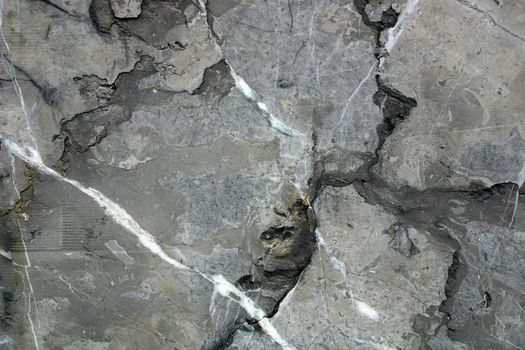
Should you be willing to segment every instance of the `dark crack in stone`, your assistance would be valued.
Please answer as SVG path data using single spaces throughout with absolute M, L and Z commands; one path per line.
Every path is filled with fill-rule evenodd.
M 525 200 L 525 153 L 523 123 L 525 84 L 525 3 L 514 1 L 466 0 L 282 0 L 278 1 L 246 0 L 4 0 L 1 5 L 0 66 L 0 348 L 8 350 L 240 349 L 404 349 L 461 350 L 525 348 Z

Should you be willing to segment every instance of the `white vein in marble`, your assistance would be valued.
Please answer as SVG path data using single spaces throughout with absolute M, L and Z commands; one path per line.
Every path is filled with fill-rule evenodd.
M 233 70 L 234 69 L 230 66 L 231 75 L 234 79 L 236 86 L 245 97 L 252 102 L 256 104 L 257 108 L 266 116 L 271 127 L 277 131 L 287 136 L 296 137 L 300 136 L 304 136 L 304 134 L 288 126 L 280 120 L 273 115 L 270 111 L 267 105 L 259 94 L 249 86 L 247 82 Z
M 221 275 L 209 276 L 195 269 L 190 268 L 167 255 L 158 243 L 155 237 L 150 233 L 141 227 L 139 223 L 128 213 L 116 203 L 94 188 L 87 187 L 75 180 L 63 176 L 56 171 L 45 165 L 38 151 L 29 146 L 20 144 L 13 136 L 2 133 L 0 139 L 9 152 L 13 154 L 43 174 L 50 176 L 56 179 L 71 185 L 90 197 L 118 224 L 135 236 L 144 247 L 169 264 L 178 269 L 192 271 L 197 273 L 207 280 L 214 284 L 215 289 L 222 295 L 235 301 L 246 310 L 250 317 L 257 319 L 262 330 L 286 350 L 293 350 L 293 346 L 289 345 L 280 335 L 273 325 L 268 320 L 264 311 L 256 305 L 254 301 L 249 298 Z
M 385 45 L 385 49 L 389 52 L 393 50 L 399 39 L 409 23 L 413 16 L 415 12 L 419 9 L 420 5 L 424 0 L 409 0 L 406 5 L 404 10 L 399 17 L 394 27 L 388 30 L 388 37 L 387 41 Z
M 356 297 L 354 295 L 350 285 L 348 281 L 348 270 L 346 264 L 340 260 L 335 256 L 331 250 L 327 245 L 325 240 L 320 231 L 319 228 L 316 228 L 315 233 L 319 248 L 323 248 L 327 254 L 334 269 L 340 272 L 344 280 L 347 287 L 346 296 L 349 297 L 356 307 L 360 314 L 364 316 L 373 321 L 379 321 L 381 317 L 378 311 L 376 311 L 373 307 Z
M 331 129 L 329 134 L 326 138 L 326 143 L 330 142 L 333 132 L 340 127 L 349 109 L 353 102 L 355 97 L 359 92 L 364 84 L 371 78 L 373 73 L 377 71 L 377 65 L 375 62 L 370 68 L 366 76 L 361 80 L 356 88 L 350 95 L 341 113 L 339 121 L 335 125 L 335 127 Z
M 32 266 L 30 261 L 26 243 L 23 235 L 23 231 L 18 218 L 17 217 L 17 222 L 20 235 L 20 239 L 23 247 L 26 263 L 25 265 L 21 265 L 24 271 L 25 277 L 27 281 L 29 289 L 29 292 L 27 296 L 27 311 L 26 316 L 30 325 L 31 331 L 36 350 L 40 350 L 40 348 L 36 332 L 35 325 L 32 314 L 32 302 L 34 302 L 35 310 L 37 314 L 38 312 L 37 305 L 34 291 L 32 283 L 29 272 L 29 268 Z M 25 296 L 25 290 L 24 293 Z

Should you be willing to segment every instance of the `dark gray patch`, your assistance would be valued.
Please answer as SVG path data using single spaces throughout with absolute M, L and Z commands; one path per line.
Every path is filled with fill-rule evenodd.
M 218 96 L 221 98 L 227 95 L 235 84 L 234 80 L 231 75 L 229 67 L 223 59 L 221 61 L 205 69 L 203 76 L 203 81 L 201 85 L 194 93 L 196 95 L 201 95 L 207 97 L 211 97 Z
M 300 199 L 290 204 L 287 211 L 287 220 L 280 225 L 271 227 L 260 234 L 261 245 L 264 249 L 264 253 L 257 258 L 254 279 L 260 282 L 265 290 L 278 293 L 274 297 L 273 310 L 269 309 L 271 317 L 278 309 L 278 302 L 295 284 L 300 274 L 309 263 L 316 246 L 316 242 L 314 232 L 316 224 L 315 215 L 309 206 Z M 271 294 L 266 291 L 265 295 Z
M 470 344 L 475 348 L 483 348 L 484 344 L 491 344 L 497 349 L 504 342 L 511 341 L 508 335 L 498 334 L 497 330 L 500 326 L 498 313 L 505 298 L 512 298 L 523 299 L 525 280 L 523 273 L 525 269 L 525 259 L 523 255 L 525 248 L 523 240 L 516 238 L 514 233 L 500 226 L 489 225 L 479 222 L 468 222 L 466 236 L 461 236 L 460 240 L 462 247 L 454 256 L 445 288 L 447 298 L 443 303 L 441 309 L 448 317 L 446 324 L 448 328 L 448 336 L 453 341 Z M 525 328 L 525 323 L 513 321 L 513 326 L 519 328 Z
M 170 29 L 179 26 L 186 25 L 186 19 L 183 13 L 184 7 L 184 2 L 178 1 L 156 0 L 144 0 L 141 7 L 142 11 L 141 15 L 137 19 L 118 20 L 118 25 L 124 30 L 124 34 L 133 35 L 158 48 L 168 44 L 169 41 L 166 36 Z M 182 43 L 183 46 L 187 43 Z
M 115 89 L 113 85 L 107 83 L 107 81 L 99 78 L 95 76 L 85 76 L 81 78 L 74 78 L 73 80 L 77 82 L 80 95 L 87 100 L 94 99 L 98 101 L 102 104 L 107 103 L 110 99 Z
M 309 191 L 308 196 L 313 201 L 321 192 L 323 188 L 327 186 L 336 187 L 343 187 L 351 184 L 356 180 L 365 178 L 368 165 L 373 158 L 370 154 L 363 153 L 351 152 L 334 147 L 330 153 L 326 153 L 319 157 L 314 163 L 314 171 L 309 183 Z M 355 169 L 347 167 L 350 164 L 362 164 Z M 335 165 L 336 169 L 332 169 L 328 168 L 328 164 Z
M 115 82 L 116 89 L 110 100 L 110 104 L 117 104 L 126 109 L 132 112 L 138 108 L 138 106 L 146 104 L 160 106 L 165 104 L 174 94 L 173 92 L 155 90 L 151 88 L 141 89 L 139 86 L 138 81 L 157 72 L 156 71 L 153 65 L 153 58 L 146 56 L 142 56 L 139 62 L 135 64 L 134 68 L 131 72 L 121 73 Z
M 313 217 L 313 213 L 309 215 L 308 211 L 308 206 L 301 201 L 296 201 L 289 209 L 288 215 L 292 218 L 293 225 L 286 225 L 271 227 L 260 235 L 260 239 L 265 250 L 264 254 L 258 258 L 257 265 L 260 266 L 267 277 L 273 273 L 296 275 L 309 263 L 312 254 L 315 246 L 315 239 L 312 233 L 312 227 L 310 227 L 310 217 Z
M 509 230 L 517 187 L 513 184 L 501 184 L 488 189 L 479 189 L 468 191 L 444 189 L 420 191 L 410 188 L 392 190 L 376 178 L 357 181 L 354 185 L 370 204 L 379 204 L 398 217 L 401 222 L 430 233 L 429 238 L 434 242 L 451 246 L 457 250 L 449 270 L 445 288 L 446 298 L 440 309 L 446 315 L 441 321 L 447 331 L 442 335 L 428 334 L 439 319 L 439 314 L 427 313 L 430 317 L 423 315 L 415 319 L 414 328 L 428 346 L 437 349 L 446 344 L 451 346 L 445 349 L 462 349 L 461 343 L 471 344 L 474 349 L 483 349 L 488 343 L 493 349 L 505 348 L 512 337 L 516 342 L 518 332 L 525 326 L 517 315 L 504 308 L 502 312 L 513 329 L 507 336 L 496 317 L 501 317 L 497 313 L 506 298 L 512 298 L 517 304 L 525 305 L 523 298 L 525 282 L 525 248 L 522 236 L 516 231 Z M 523 222 L 516 218 L 513 223 L 519 230 L 523 230 Z M 524 208 L 520 201 L 516 212 L 520 213 Z
M 417 248 L 409 237 L 408 230 L 406 225 L 398 222 L 392 225 L 382 233 L 387 234 L 391 237 L 389 244 L 391 248 L 399 252 L 408 258 L 417 253 L 418 249 Z
M 130 115 L 127 111 L 117 105 L 112 105 L 95 110 L 80 114 L 63 125 L 63 129 L 68 136 L 71 143 L 77 152 L 84 152 L 94 145 L 100 142 L 108 133 L 109 129 L 129 119 Z
M 277 81 L 277 87 L 281 88 L 282 89 L 288 89 L 295 86 L 295 85 L 294 81 L 286 78 L 279 78 Z
M 450 339 L 447 334 L 447 329 L 445 326 L 441 326 L 438 331 L 437 334 L 429 338 L 429 339 L 425 344 L 432 350 L 468 350 L 469 348 L 467 345 L 456 342 Z
M 111 27 L 114 22 L 114 16 L 113 11 L 111 7 L 110 0 L 92 0 L 91 4 L 89 8 L 89 12 L 90 16 L 98 31 L 103 33 L 110 34 L 111 32 Z
M 255 281 L 254 276 L 252 275 L 245 275 L 237 280 L 235 284 L 237 287 L 244 291 L 251 291 L 259 289 L 262 286 L 260 282 Z
M 239 4 L 240 4 L 240 0 L 209 0 L 207 3 L 207 7 L 208 9 L 214 17 L 219 17 L 221 16 Z
M 377 132 L 379 136 L 379 141 L 377 150 L 379 151 L 384 143 L 387 137 L 392 134 L 397 124 L 401 122 L 410 115 L 411 109 L 417 106 L 417 101 L 402 94 L 398 91 L 390 87 L 383 83 L 378 75 L 376 78 L 379 90 L 374 96 L 374 102 L 381 110 L 383 114 L 383 121 L 377 128 Z

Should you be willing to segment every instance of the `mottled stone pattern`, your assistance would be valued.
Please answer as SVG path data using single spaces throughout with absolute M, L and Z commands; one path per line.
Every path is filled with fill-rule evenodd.
M 75 350 L 174 349 L 400 349 L 462 350 L 525 349 L 525 135 L 522 127 L 525 113 L 525 4 L 519 1 L 465 0 L 0 0 L 0 349 Z

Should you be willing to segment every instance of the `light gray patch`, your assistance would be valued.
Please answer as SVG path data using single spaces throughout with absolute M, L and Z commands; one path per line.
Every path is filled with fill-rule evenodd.
M 517 131 L 513 131 L 508 139 L 499 144 L 493 144 L 486 141 L 474 142 L 466 145 L 460 156 L 459 162 L 461 167 L 471 176 L 480 176 L 488 178 L 495 183 L 516 181 L 516 179 L 525 162 L 525 142 L 521 137 Z
M 185 147 L 192 147 L 210 144 L 219 134 L 218 126 L 220 123 L 220 118 L 214 110 L 205 105 L 192 106 L 184 105 L 185 101 L 175 100 L 174 103 L 179 105 L 179 107 L 167 110 L 160 114 L 166 124 L 159 130 L 164 140 L 172 146 Z
M 117 259 L 121 261 L 125 264 L 125 265 L 127 269 L 129 265 L 133 265 L 135 263 L 135 259 L 129 255 L 125 249 L 115 240 L 111 240 L 107 242 L 106 241 L 105 246 L 114 254 Z
M 239 4 L 241 2 L 238 0 L 209 0 L 207 6 L 208 6 L 208 10 L 216 17 L 220 17 L 221 16 Z
M 467 225 L 467 235 L 466 239 L 469 244 L 469 249 L 465 249 L 464 254 L 467 260 L 467 263 L 478 270 L 478 272 L 484 272 L 492 265 L 499 254 L 499 249 L 503 241 L 507 240 L 511 234 L 511 232 L 503 227 L 490 225 L 480 222 L 469 222 Z
M 376 128 L 381 120 L 380 110 L 370 101 L 377 88 L 374 77 L 374 68 L 377 62 L 373 54 L 375 44 L 372 29 L 362 25 L 360 17 L 351 4 L 335 3 L 323 3 L 309 0 L 300 2 L 292 1 L 283 1 L 270 6 L 264 2 L 254 2 L 244 3 L 218 17 L 214 28 L 222 40 L 221 44 L 224 56 L 232 67 L 265 102 L 272 114 L 288 125 L 307 134 L 311 134 L 312 114 L 317 113 L 315 124 L 322 126 L 315 131 L 320 151 L 325 151 L 335 146 L 351 151 L 372 151 L 377 144 Z M 240 24 L 235 23 L 237 17 L 243 17 Z M 243 14 L 236 17 L 233 12 Z M 272 18 L 262 22 L 261 18 Z
M 111 5 L 115 18 L 134 18 L 138 17 L 141 13 L 141 8 L 142 0 L 111 0 Z
M 28 182 L 23 173 L 24 165 L 16 159 L 14 159 L 5 151 L 0 151 L 0 216 L 2 214 L 14 206 L 19 197 L 19 192 L 27 187 Z
M 211 275 L 218 274 L 223 274 L 229 281 L 234 281 L 249 271 L 250 265 L 249 261 L 244 260 L 242 252 L 237 248 L 225 248 L 220 245 L 214 245 L 213 249 L 210 254 L 204 254 L 196 251 L 189 247 L 183 247 L 174 249 L 176 255 L 182 257 L 183 261 L 193 263 L 198 270 Z M 191 278 L 187 281 L 191 282 Z
M 111 97 L 115 91 L 115 87 L 106 81 L 95 76 L 84 76 L 81 78 L 75 78 L 68 80 L 63 84 L 57 87 L 46 88 L 42 93 L 43 97 L 47 104 L 53 107 L 55 111 L 60 114 L 60 118 L 56 117 L 54 118 L 61 122 L 66 121 L 83 112 L 97 109 L 99 107 L 106 104 L 110 101 Z
M 523 95 L 525 92 L 525 69 L 521 69 L 520 71 L 513 80 L 511 84 L 510 89 L 517 92 L 517 94 L 519 94 Z
M 265 196 L 265 187 L 262 181 L 255 178 L 237 175 L 221 178 L 214 174 L 209 174 L 195 178 L 180 178 L 175 185 L 175 189 L 186 197 L 187 205 L 187 213 L 180 219 L 185 229 L 185 240 L 192 241 L 199 238 L 208 239 L 212 237 L 214 233 L 226 225 L 236 226 L 248 218 L 250 207 L 263 205 Z
M 269 125 L 263 116 L 257 111 L 253 105 L 248 102 L 244 96 L 237 92 L 231 93 L 224 98 L 219 105 L 217 113 L 224 127 L 228 133 L 236 137 L 240 137 L 245 139 L 261 141 L 273 138 L 272 132 L 269 132 Z
M 25 221 L 20 220 L 19 224 L 5 229 L 11 234 L 10 249 L 14 252 L 21 252 L 25 250 L 33 252 L 58 251 L 66 252 L 79 251 L 92 248 L 92 244 L 101 234 L 102 228 L 105 223 L 104 215 L 99 207 L 89 202 L 71 202 L 54 205 L 50 203 L 45 203 L 36 202 L 25 210 L 29 219 Z

